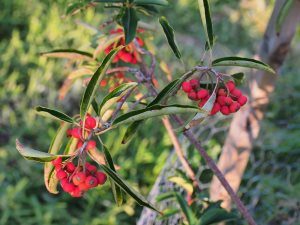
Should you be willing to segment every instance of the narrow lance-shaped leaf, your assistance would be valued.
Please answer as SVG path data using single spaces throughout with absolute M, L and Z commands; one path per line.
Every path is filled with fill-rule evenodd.
M 168 1 L 166 0 L 134 0 L 134 3 L 137 4 L 153 5 L 167 6 L 168 5 Z
M 39 162 L 49 162 L 53 160 L 59 156 L 51 154 L 44 152 L 43 152 L 36 150 L 30 148 L 25 146 L 19 142 L 18 138 L 16 141 L 16 147 L 20 154 L 25 158 L 29 160 L 31 160 Z
M 98 87 L 99 82 L 102 80 L 105 75 L 106 71 L 107 70 L 109 66 L 111 61 L 115 56 L 124 46 L 121 46 L 117 48 L 112 50 L 103 60 L 101 65 L 94 74 L 91 79 L 85 91 L 81 102 L 80 109 L 80 115 L 83 121 L 85 117 L 89 107 L 91 104 L 95 96 L 96 91 Z
M 122 25 L 124 29 L 125 37 L 125 42 L 127 46 L 134 38 L 135 38 L 138 21 L 139 20 L 136 14 L 136 13 L 135 9 L 131 7 L 127 7 L 126 9 L 125 7 L 125 12 L 123 16 L 122 17 Z
M 162 213 L 157 209 L 140 194 L 132 188 L 116 173 L 108 167 L 104 165 L 100 164 L 99 165 L 116 184 L 126 193 L 130 196 L 140 205 L 156 211 L 160 213 Z
M 181 209 L 185 216 L 188 221 L 189 225 L 193 225 L 195 224 L 197 220 L 195 215 L 189 207 L 187 203 L 183 198 L 182 196 L 177 193 L 175 193 L 175 196 L 181 208 Z
M 234 66 L 252 68 L 262 70 L 272 73 L 275 73 L 275 71 L 268 65 L 260 61 L 253 59 L 246 58 L 233 56 L 234 57 L 226 57 L 217 59 L 212 62 L 212 66 Z
M 44 165 L 44 182 L 46 187 L 49 192 L 53 194 L 57 194 L 58 193 L 57 188 L 58 180 L 56 177 L 54 167 L 51 162 L 46 162 Z M 70 125 L 69 123 L 63 123 L 59 128 L 56 134 L 51 143 L 48 153 L 53 154 L 58 154 L 59 151 L 62 145 L 64 138 L 65 138 L 67 129 L 71 126 Z
M 205 211 L 200 218 L 200 219 L 197 224 L 198 225 L 205 225 L 216 224 L 220 222 L 223 222 L 231 220 L 236 220 L 237 218 L 237 216 L 235 214 L 227 212 L 227 211 L 221 208 L 213 208 Z
M 212 47 L 214 43 L 214 39 L 213 28 L 211 19 L 209 3 L 208 0 L 198 0 L 199 9 L 202 23 L 203 25 L 207 41 L 206 43 L 208 44 L 208 48 L 210 48 Z
M 144 121 L 140 120 L 138 121 L 136 121 L 131 124 L 130 124 L 125 133 L 122 140 L 122 144 L 126 144 L 129 140 L 130 141 L 134 134 L 135 134 L 142 123 Z
M 177 46 L 175 41 L 174 30 L 170 25 L 165 17 L 160 17 L 159 21 L 163 29 L 169 44 L 175 55 L 179 60 L 181 58 L 181 54 Z
M 59 111 L 44 107 L 40 106 L 38 106 L 37 108 L 36 106 L 36 111 L 40 113 L 39 114 L 44 116 L 49 117 L 63 121 L 70 123 L 74 123 L 74 119 L 69 116 Z
M 125 0 L 93 0 L 93 2 L 106 3 L 124 3 L 127 1 Z
M 58 58 L 64 58 L 78 60 L 78 59 L 83 60 L 93 60 L 93 56 L 91 53 L 77 50 L 73 49 L 56 49 L 58 50 L 54 50 L 47 52 L 40 53 L 42 56 Z

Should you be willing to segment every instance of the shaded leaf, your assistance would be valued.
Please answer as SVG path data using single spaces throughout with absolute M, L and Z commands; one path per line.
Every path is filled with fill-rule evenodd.
M 125 12 L 123 16 L 122 17 L 122 25 L 124 30 L 125 38 L 125 44 L 127 45 L 135 38 L 138 21 L 138 17 L 137 17 L 135 9 L 134 9 L 131 7 L 127 7 L 126 9 L 125 7 Z
M 95 96 L 96 91 L 98 87 L 99 82 L 102 80 L 106 73 L 106 71 L 110 65 L 111 61 L 115 56 L 124 46 L 120 46 L 117 48 L 112 50 L 104 59 L 101 64 L 101 65 L 94 74 L 91 79 L 85 91 L 81 102 L 80 109 L 80 115 L 82 119 L 83 121 L 85 117 L 89 107 L 91 104 Z
M 136 121 L 131 124 L 130 124 L 125 133 L 122 140 L 122 144 L 126 144 L 127 142 L 131 140 L 134 135 L 135 134 L 142 123 L 142 121 L 140 120 L 138 121 Z
M 190 225 L 194 225 L 195 224 L 197 220 L 195 215 L 189 207 L 187 203 L 183 198 L 182 196 L 177 193 L 175 193 L 175 196 L 181 208 L 181 209 L 185 216 L 187 220 Z
M 37 108 L 36 106 L 36 111 L 40 113 L 39 114 L 44 116 L 49 117 L 63 121 L 70 123 L 74 123 L 74 119 L 69 116 L 59 111 L 55 110 L 40 106 L 38 106 Z
M 134 0 L 134 3 L 137 4 L 154 5 L 167 6 L 169 4 L 167 0 Z
M 165 17 L 160 17 L 159 21 L 163 29 L 169 44 L 175 55 L 179 60 L 181 58 L 181 54 L 177 46 L 175 41 L 174 30 L 170 25 Z
M 251 68 L 262 70 L 272 73 L 275 73 L 275 71 L 268 65 L 260 61 L 253 59 L 246 58 L 233 56 L 234 57 L 226 57 L 217 59 L 212 62 L 212 66 L 235 66 Z
M 245 74 L 244 73 L 236 73 L 231 75 L 233 78 L 237 86 L 238 85 L 242 84 L 243 80 L 244 82 Z
M 235 214 L 227 212 L 227 211 L 221 208 L 212 208 L 205 211 L 200 218 L 200 219 L 197 224 L 198 225 L 208 225 L 226 221 L 233 220 L 237 219 L 237 216 Z
M 211 19 L 209 3 L 208 0 L 198 0 L 199 9 L 201 18 L 202 24 L 203 25 L 207 41 L 207 47 L 210 48 L 212 47 L 214 43 L 214 39 L 213 28 Z

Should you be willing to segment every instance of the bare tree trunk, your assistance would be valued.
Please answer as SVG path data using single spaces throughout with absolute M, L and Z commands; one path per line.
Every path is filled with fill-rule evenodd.
M 239 111 L 233 118 L 228 135 L 225 142 L 218 164 L 219 167 L 236 193 L 238 190 L 253 147 L 254 141 L 259 135 L 260 127 L 260 123 L 264 116 L 264 112 L 266 107 L 269 102 L 270 94 L 273 92 L 276 80 L 276 76 L 265 72 L 256 72 L 250 79 L 250 103 Z M 276 19 L 285 0 L 277 0 L 262 43 L 259 56 L 265 62 L 272 66 L 277 71 L 280 69 L 289 50 L 291 42 L 295 33 L 297 25 L 300 21 L 300 0 L 295 0 L 286 17 L 282 26 L 279 34 L 276 33 Z M 228 209 L 231 209 L 231 198 L 215 176 L 210 187 L 210 195 L 212 200 L 218 200 L 220 199 L 224 201 L 222 206 Z

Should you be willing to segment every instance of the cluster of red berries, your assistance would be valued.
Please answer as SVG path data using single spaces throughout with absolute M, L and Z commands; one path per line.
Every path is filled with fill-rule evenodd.
M 124 48 L 120 51 L 118 53 L 113 60 L 113 63 L 116 63 L 120 61 L 120 60 L 127 63 L 136 64 L 141 61 L 140 55 L 139 54 L 133 42 L 129 44 Z M 125 45 L 125 37 L 123 36 L 114 43 L 110 45 L 104 50 L 105 54 L 107 54 L 113 49 L 119 46 L 124 45 Z M 144 44 L 143 40 L 141 38 L 137 37 L 135 38 L 138 44 L 142 47 Z M 115 29 L 117 30 L 112 30 L 110 33 L 112 34 L 123 33 L 123 30 L 121 29 Z M 142 30 L 138 30 L 138 32 L 143 32 Z
M 97 167 L 87 162 L 85 163 L 84 167 L 80 166 L 76 167 L 73 162 L 69 162 L 63 163 L 61 156 L 52 161 L 52 163 L 55 168 L 57 178 L 60 182 L 60 184 L 63 190 L 68 193 L 73 197 L 82 197 L 84 193 L 90 189 L 99 186 L 97 185 L 102 185 L 106 182 L 107 178 L 106 174 L 102 172 L 97 170 Z
M 82 135 L 82 128 L 83 127 L 75 127 L 68 130 L 67 131 L 67 135 L 68 137 L 72 137 L 78 139 L 77 148 L 78 149 L 82 147 L 84 142 L 84 139 Z M 97 124 L 97 122 L 95 118 L 88 114 L 86 117 L 85 122 L 85 133 L 89 134 L 89 131 L 90 133 L 92 129 L 96 128 Z M 94 140 L 89 140 L 85 148 L 86 152 L 87 151 L 96 147 L 96 141 Z M 81 120 L 80 125 L 82 126 L 82 122 Z
M 247 97 L 243 95 L 241 91 L 237 89 L 233 81 L 228 81 L 224 87 L 219 87 L 216 92 L 216 99 L 212 109 L 210 115 L 214 115 L 220 111 L 224 115 L 229 115 L 230 113 L 234 113 L 238 111 L 241 107 L 247 103 Z M 196 79 L 191 79 L 190 81 L 186 81 L 182 83 L 182 89 L 188 96 L 188 98 L 194 101 L 199 101 L 198 105 L 201 109 L 211 96 L 209 91 L 206 89 L 200 88 L 200 82 Z

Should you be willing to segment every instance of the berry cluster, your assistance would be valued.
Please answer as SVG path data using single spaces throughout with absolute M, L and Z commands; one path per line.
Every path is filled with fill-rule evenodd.
M 224 115 L 229 115 L 230 113 L 234 113 L 238 111 L 241 107 L 247 103 L 247 97 L 243 95 L 241 91 L 237 89 L 233 81 L 228 81 L 224 87 L 219 87 L 216 92 L 216 99 L 212 109 L 210 115 L 214 115 L 220 111 Z M 196 79 L 191 79 L 190 81 L 186 81 L 182 83 L 182 89 L 188 96 L 188 98 L 194 101 L 199 101 L 198 105 L 201 109 L 210 97 L 210 92 L 206 89 L 200 87 L 200 82 Z
M 106 182 L 107 178 L 106 174 L 102 172 L 97 170 L 97 167 L 87 162 L 86 162 L 84 166 L 75 166 L 73 162 L 63 162 L 61 156 L 52 161 L 52 163 L 55 168 L 57 178 L 60 182 L 60 184 L 63 190 L 68 193 L 73 197 L 82 197 L 84 193 L 90 189 L 99 186 L 97 185 L 102 185 Z
M 120 60 L 127 63 L 136 64 L 141 61 L 140 55 L 139 54 L 133 42 L 129 44 L 124 48 L 120 51 L 118 53 L 113 60 L 113 63 L 116 63 L 120 61 Z M 125 37 L 123 36 L 114 43 L 110 45 L 104 50 L 105 54 L 107 54 L 113 49 L 119 46 L 124 45 L 125 45 Z M 139 46 L 143 47 L 144 43 L 142 39 L 138 37 L 135 38 L 135 39 L 139 45 Z M 121 29 L 115 29 L 117 30 L 113 30 L 109 33 L 114 34 L 123 33 L 123 30 Z M 142 32 L 144 31 L 139 29 L 138 32 Z

